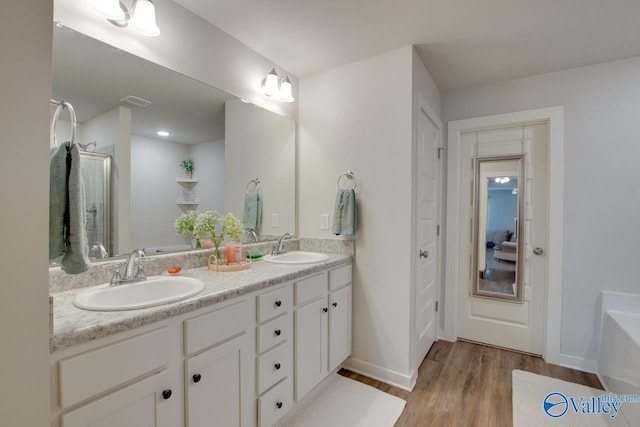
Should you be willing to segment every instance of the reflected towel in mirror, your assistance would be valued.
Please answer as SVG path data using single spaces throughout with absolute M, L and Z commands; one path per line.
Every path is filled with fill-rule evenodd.
M 338 235 L 355 235 L 356 231 L 356 201 L 354 189 L 339 189 L 337 193 L 334 212 L 334 218 L 332 228 L 332 233 Z
M 259 192 L 254 192 L 252 193 L 247 193 L 245 197 L 243 213 L 243 225 L 245 229 L 255 230 L 259 229 L 261 225 L 262 213 L 262 202 L 261 197 Z
M 50 202 L 49 259 L 55 259 L 62 256 L 61 265 L 63 271 L 70 274 L 78 274 L 89 270 L 88 246 L 85 224 L 85 204 L 80 159 L 80 153 L 76 143 L 70 146 L 69 141 L 52 148 L 50 155 Z

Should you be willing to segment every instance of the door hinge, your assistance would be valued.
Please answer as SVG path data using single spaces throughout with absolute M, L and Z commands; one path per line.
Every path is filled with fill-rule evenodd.
M 439 236 L 440 234 L 440 225 L 437 225 L 436 230 L 436 235 Z
M 435 301 L 435 312 L 438 312 L 439 308 L 439 302 L 437 301 Z

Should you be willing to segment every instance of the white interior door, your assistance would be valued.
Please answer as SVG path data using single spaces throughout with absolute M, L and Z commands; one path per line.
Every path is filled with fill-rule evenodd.
M 418 259 L 416 270 L 415 321 L 417 338 L 416 343 L 416 362 L 419 366 L 436 338 L 436 316 L 438 249 L 437 239 L 438 213 L 438 195 L 439 173 L 437 156 L 440 136 L 439 124 L 430 118 L 424 108 L 419 107 L 417 133 L 417 182 L 416 186 L 417 210 L 417 222 L 416 255 Z
M 461 243 L 460 258 L 456 260 L 464 274 L 459 274 L 457 331 L 459 338 L 475 341 L 535 354 L 543 354 L 545 299 L 547 270 L 546 251 L 547 244 L 548 158 L 548 132 L 547 123 L 469 132 L 461 134 L 459 168 L 460 182 L 470 184 L 460 186 L 461 213 L 459 218 L 460 236 L 470 237 Z M 524 269 L 522 274 L 524 297 L 522 303 L 471 295 L 474 274 L 478 272 L 472 271 L 473 241 L 472 237 L 474 208 L 471 202 L 474 174 L 472 170 L 473 157 L 520 155 L 525 154 L 524 183 L 524 211 L 520 215 L 522 222 L 518 239 L 524 239 L 523 265 L 516 266 Z

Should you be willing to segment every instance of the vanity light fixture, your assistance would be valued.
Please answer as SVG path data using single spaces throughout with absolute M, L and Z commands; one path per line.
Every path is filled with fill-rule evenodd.
M 131 0 L 131 4 L 127 7 L 122 0 L 88 0 L 88 5 L 94 12 L 108 20 L 112 24 L 122 28 L 129 26 L 135 31 L 146 36 L 158 36 L 160 31 L 156 23 L 156 19 L 155 8 L 151 0 Z
M 291 81 L 288 76 L 279 79 L 274 67 L 262 81 L 262 90 L 264 95 L 268 97 L 274 97 L 274 98 L 284 102 L 292 102 L 294 101 Z
M 511 180 L 510 179 L 509 177 L 497 177 L 496 179 L 495 177 L 495 182 L 501 184 L 507 183 Z
M 159 130 L 155 133 L 159 136 L 166 137 L 170 136 L 170 132 L 169 132 L 165 130 Z

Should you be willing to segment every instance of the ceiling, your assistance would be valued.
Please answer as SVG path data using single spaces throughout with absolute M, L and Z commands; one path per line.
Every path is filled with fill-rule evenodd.
M 124 105 L 132 108 L 132 134 L 159 139 L 155 132 L 161 129 L 170 131 L 171 135 L 163 139 L 178 143 L 191 144 L 214 141 L 224 137 L 224 121 L 225 101 L 236 98 L 224 92 L 135 56 L 62 26 L 55 25 L 53 40 L 53 67 L 52 98 L 71 102 L 81 124 L 115 108 Z M 123 104 L 120 100 L 129 94 L 151 101 L 151 105 L 143 108 Z
M 294 75 L 303 77 L 344 64 L 412 44 L 442 91 L 539 74 L 626 58 L 640 55 L 640 1 L 636 0 L 323 0 L 174 0 L 180 4 L 231 35 Z M 163 13 L 159 5 L 156 13 Z

